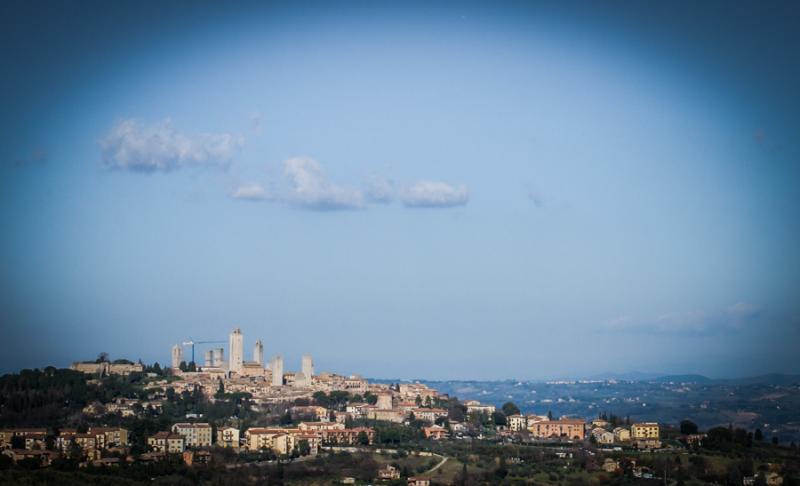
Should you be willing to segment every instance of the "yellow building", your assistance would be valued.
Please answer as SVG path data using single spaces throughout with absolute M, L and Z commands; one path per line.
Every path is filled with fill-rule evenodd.
M 631 426 L 631 439 L 657 439 L 660 437 L 660 433 L 659 424 L 654 422 L 648 422 L 644 423 L 636 423 Z

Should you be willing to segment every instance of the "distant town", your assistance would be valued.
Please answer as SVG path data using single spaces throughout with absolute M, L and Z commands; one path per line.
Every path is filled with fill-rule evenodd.
M 0 408 L 2 463 L 14 479 L 34 471 L 63 475 L 65 481 L 89 475 L 130 479 L 203 471 L 210 477 L 232 471 L 273 482 L 296 478 L 300 485 L 313 478 L 323 484 L 369 484 L 373 482 L 422 486 L 433 484 L 480 484 L 499 474 L 501 479 L 525 472 L 538 479 L 530 484 L 561 484 L 569 478 L 582 477 L 591 482 L 664 480 L 668 477 L 712 481 L 723 475 L 728 484 L 777 484 L 796 476 L 795 463 L 782 457 L 798 457 L 795 443 L 781 445 L 762 431 L 720 426 L 703 431 L 689 419 L 673 423 L 631 420 L 610 410 L 598 412 L 596 417 L 554 415 L 551 409 L 525 414 L 515 402 L 487 403 L 473 399 L 462 400 L 422 382 L 376 383 L 359 376 L 316 371 L 312 356 L 303 355 L 297 371 L 287 371 L 282 356 L 276 355 L 265 365 L 263 342 L 255 340 L 250 361 L 245 359 L 244 335 L 238 327 L 230 332 L 227 351 L 216 342 L 184 342 L 172 346 L 170 366 L 148 365 L 101 354 L 94 360 L 74 362 L 68 370 L 30 370 L 2 377 Z M 777 459 L 743 466 L 739 461 L 700 470 L 694 464 L 705 452 L 713 455 L 756 447 L 767 448 Z M 479 444 L 500 462 L 470 454 Z M 217 345 L 203 351 L 202 363 L 195 362 L 196 345 Z M 353 464 L 336 462 L 368 457 Z M 668 464 L 661 458 L 678 457 Z M 693 460 L 680 459 L 689 452 Z M 551 386 L 575 384 L 551 382 Z

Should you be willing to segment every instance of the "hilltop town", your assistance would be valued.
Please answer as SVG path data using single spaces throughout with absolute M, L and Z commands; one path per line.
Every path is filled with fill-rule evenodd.
M 0 409 L 0 462 L 10 482 L 32 474 L 78 482 L 90 475 L 136 481 L 146 478 L 191 477 L 195 483 L 237 472 L 246 484 L 259 481 L 334 484 L 386 483 L 425 486 L 432 484 L 477 484 L 515 479 L 522 484 L 572 484 L 664 480 L 668 477 L 713 482 L 721 476 L 738 484 L 788 484 L 797 477 L 797 447 L 770 443 L 762 431 L 720 426 L 703 432 L 690 419 L 675 423 L 634 421 L 605 410 L 592 417 L 574 415 L 554 416 L 550 409 L 525 414 L 515 402 L 495 403 L 459 399 L 420 382 L 374 382 L 359 376 L 316 371 L 312 357 L 303 355 L 298 371 L 287 371 L 279 354 L 264 365 L 264 346 L 259 339 L 253 346 L 252 360 L 245 360 L 243 332 L 235 328 L 229 336 L 227 359 L 224 347 L 205 350 L 203 363 L 194 362 L 195 343 L 190 341 L 192 357 L 187 361 L 181 344 L 172 347 L 170 367 L 101 356 L 92 361 L 73 363 L 70 370 L 28 370 L 2 378 Z M 758 450 L 761 458 L 745 463 L 738 460 L 707 459 L 711 455 Z

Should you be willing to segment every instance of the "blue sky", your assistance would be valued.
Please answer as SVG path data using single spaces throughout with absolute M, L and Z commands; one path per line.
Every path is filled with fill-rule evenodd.
M 588 375 L 604 371 L 695 372 L 721 376 L 800 371 L 794 354 L 800 339 L 800 220 L 797 185 L 799 117 L 798 7 L 789 2 L 617 3 L 237 3 L 173 3 L 9 2 L 0 7 L 0 127 L 0 326 L 0 370 L 68 363 L 107 351 L 113 356 L 167 362 L 171 344 L 187 339 L 225 339 L 231 328 L 242 327 L 248 351 L 259 337 L 268 356 L 281 352 L 295 369 L 302 353 L 312 353 L 319 369 L 398 378 L 544 378 Z

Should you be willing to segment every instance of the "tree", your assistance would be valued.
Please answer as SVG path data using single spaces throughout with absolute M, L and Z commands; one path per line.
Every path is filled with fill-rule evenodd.
M 12 450 L 13 449 L 25 449 L 25 439 L 23 436 L 19 435 L 12 435 L 10 443 L 11 443 Z
M 329 399 L 327 394 L 323 391 L 316 391 L 312 396 L 315 403 L 320 406 L 327 408 L 330 403 L 330 399 Z
M 733 486 L 738 486 L 742 484 L 742 476 L 741 472 L 738 467 L 735 463 L 731 463 L 728 467 L 728 471 L 727 484 Z
M 773 436 L 772 439 L 772 444 L 774 445 L 778 445 L 779 443 L 779 441 L 778 436 Z
M 698 434 L 698 427 L 695 423 L 687 419 L 685 419 L 680 422 L 680 430 L 681 434 L 687 435 Z
M 187 371 L 190 372 L 195 372 L 198 370 L 194 361 L 190 361 L 187 367 Z
M 361 445 L 369 445 L 369 438 L 365 431 L 361 430 L 363 431 L 360 431 L 357 437 L 358 443 Z
M 506 416 L 503 412 L 499 411 L 495 411 L 492 415 L 492 418 L 495 426 L 503 426 L 507 425 L 507 421 Z
M 553 415 L 551 410 L 548 410 L 547 416 L 548 418 L 548 420 L 552 421 L 553 419 Z
M 181 361 L 179 365 L 179 367 L 180 371 L 185 372 L 188 370 L 188 367 L 186 362 L 185 361 Z
M 503 414 L 507 417 L 513 415 L 520 415 L 520 410 L 516 404 L 509 401 L 502 406 L 502 410 Z
M 306 456 L 310 454 L 310 446 L 308 441 L 304 439 L 299 441 L 298 446 L 298 451 L 301 456 Z
M 758 428 L 755 430 L 754 439 L 757 441 L 763 441 L 763 433 L 760 428 Z
M 452 421 L 459 422 L 463 422 L 465 419 L 467 413 L 467 409 L 464 405 L 457 402 L 458 401 L 454 401 L 449 404 L 448 411 L 448 416 Z
M 224 384 L 221 378 L 218 379 L 218 384 L 217 397 L 222 397 L 225 393 L 225 389 Z
M 107 352 L 101 352 L 100 354 L 99 352 L 97 359 L 96 358 L 96 363 L 101 363 L 108 362 L 109 360 L 109 356 Z
M 461 486 L 467 486 L 469 479 L 466 462 L 462 462 L 462 469 L 460 473 L 454 478 L 454 484 Z

